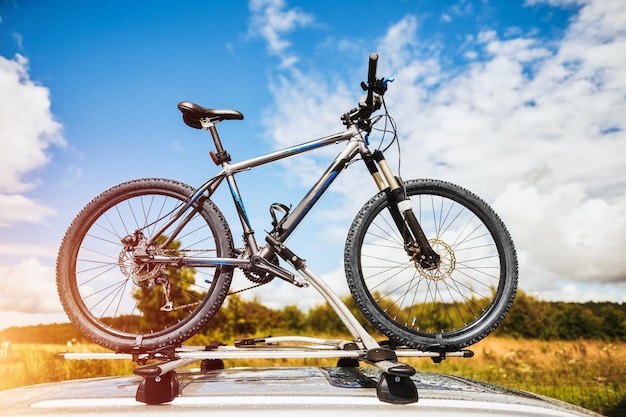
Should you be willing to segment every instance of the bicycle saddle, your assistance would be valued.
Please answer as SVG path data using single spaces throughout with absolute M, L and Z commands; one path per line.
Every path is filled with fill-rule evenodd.
M 243 120 L 244 116 L 239 111 L 224 109 L 214 109 L 208 108 L 189 102 L 181 102 L 178 104 L 178 108 L 183 114 L 183 121 L 189 126 L 200 130 L 202 127 L 200 120 L 206 118 L 210 119 L 213 122 L 218 122 L 224 120 Z

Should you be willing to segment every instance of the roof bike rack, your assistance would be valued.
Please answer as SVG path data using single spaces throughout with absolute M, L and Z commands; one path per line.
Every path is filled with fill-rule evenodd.
M 134 353 L 97 352 L 91 353 L 62 353 L 58 355 L 67 360 L 120 359 L 131 360 L 141 365 L 132 372 L 144 378 L 137 389 L 136 400 L 148 404 L 160 404 L 173 401 L 180 393 L 176 370 L 195 362 L 201 361 L 201 370 L 205 372 L 224 368 L 223 359 L 236 359 L 337 358 L 337 367 L 358 367 L 361 361 L 376 367 L 382 371 L 376 390 L 378 400 L 395 404 L 405 404 L 418 402 L 417 388 L 410 378 L 416 371 L 412 366 L 399 362 L 397 358 L 431 358 L 436 364 L 449 357 L 471 358 L 474 354 L 472 350 L 446 351 L 425 351 L 401 347 L 392 348 L 386 345 L 381 346 L 365 329 L 336 294 L 313 272 L 303 262 L 298 271 L 322 296 L 330 305 L 352 335 L 353 340 L 332 340 L 300 336 L 288 336 L 244 339 L 236 341 L 233 346 L 227 346 L 220 343 L 214 343 L 209 346 L 174 346 L 150 352 Z

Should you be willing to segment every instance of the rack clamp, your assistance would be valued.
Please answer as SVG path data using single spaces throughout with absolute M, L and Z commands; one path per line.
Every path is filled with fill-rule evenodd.
M 379 401 L 395 404 L 408 404 L 418 402 L 419 397 L 416 386 L 410 378 L 417 372 L 412 366 L 397 361 L 397 356 L 394 350 L 382 347 L 368 350 L 363 360 L 367 363 L 372 364 L 383 371 L 378 381 L 376 388 L 376 393 Z

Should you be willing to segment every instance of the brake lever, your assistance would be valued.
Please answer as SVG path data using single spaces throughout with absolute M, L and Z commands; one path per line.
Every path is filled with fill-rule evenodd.
M 364 82 L 361 82 L 361 87 L 363 91 L 367 91 L 371 88 L 373 92 L 380 95 L 384 95 L 384 94 L 388 88 L 388 83 L 395 81 L 395 79 L 392 75 L 388 77 L 382 78 L 377 80 L 370 86 Z
M 390 77 L 386 77 L 382 80 L 382 84 L 383 90 L 385 90 L 386 91 L 388 87 L 388 83 L 396 81 L 394 80 L 396 79 L 392 76 L 388 76 Z

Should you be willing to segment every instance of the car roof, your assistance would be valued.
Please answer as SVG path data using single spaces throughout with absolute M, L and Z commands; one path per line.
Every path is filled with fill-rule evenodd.
M 176 379 L 179 395 L 170 402 L 158 405 L 148 405 L 136 400 L 143 378 L 136 376 L 87 379 L 23 387 L 0 392 L 0 415 L 65 415 L 116 416 L 141 414 L 160 415 L 188 415 L 237 416 L 252 412 L 257 416 L 270 416 L 293 415 L 294 410 L 301 410 L 305 415 L 342 416 L 364 416 L 388 414 L 400 417 L 405 415 L 438 416 L 462 415 L 469 416 L 591 416 L 599 415 L 566 403 L 533 394 L 454 376 L 431 373 L 418 372 L 410 379 L 417 388 L 419 401 L 409 404 L 391 404 L 377 399 L 376 387 L 382 373 L 377 369 L 369 367 L 272 367 L 268 368 L 241 368 L 221 369 L 204 372 L 197 370 L 182 370 L 177 372 Z

